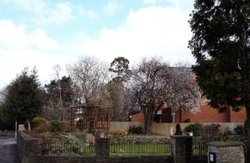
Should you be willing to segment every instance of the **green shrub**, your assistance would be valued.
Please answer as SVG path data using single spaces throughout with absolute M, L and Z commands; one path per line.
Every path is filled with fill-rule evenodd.
M 51 122 L 52 128 L 52 132 L 56 132 L 59 131 L 60 127 L 60 122 L 58 120 L 54 120 L 52 121 Z
M 244 133 L 244 127 L 242 125 L 238 125 L 238 126 L 234 128 L 234 133 L 237 135 L 243 135 Z
M 202 125 L 200 123 L 196 123 L 194 124 L 190 124 L 183 130 L 186 132 L 193 132 L 193 136 L 200 136 L 200 132 L 202 128 Z
M 124 136 L 128 135 L 128 132 L 125 130 L 120 129 L 116 130 L 112 132 L 110 133 L 114 135 Z
M 42 117 L 36 117 L 32 119 L 32 127 L 35 128 L 41 126 L 41 125 L 46 123 L 47 121 L 47 119 Z
M 46 132 L 51 131 L 52 128 L 50 123 L 46 122 L 47 123 L 43 123 L 36 127 L 34 130 L 40 133 L 42 133 Z
M 218 124 L 209 124 L 211 125 L 206 125 L 202 126 L 202 128 L 200 134 L 201 137 L 204 142 L 207 142 L 216 140 L 220 134 L 220 129 L 219 131 L 220 125 Z
M 131 134 L 143 134 L 144 132 L 142 127 L 141 126 L 137 126 L 133 125 L 134 126 L 130 126 L 128 130 L 128 133 Z

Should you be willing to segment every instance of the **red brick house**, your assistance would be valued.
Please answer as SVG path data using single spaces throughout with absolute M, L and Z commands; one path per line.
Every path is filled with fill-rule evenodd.
M 172 108 L 166 107 L 163 106 L 157 113 L 155 116 L 155 121 L 157 122 L 168 123 L 177 122 L 175 123 L 188 122 L 245 122 L 246 118 L 246 112 L 245 108 L 242 108 L 242 110 L 238 112 L 234 112 L 232 109 L 228 109 L 226 112 L 220 113 L 216 109 L 209 106 L 206 99 L 202 99 L 201 101 L 201 105 L 199 111 L 196 113 L 191 113 L 190 111 L 184 110 L 176 110 Z M 139 122 L 143 122 L 144 120 L 144 116 L 142 112 L 132 116 L 131 121 Z M 190 68 L 191 77 L 191 81 L 195 82 L 195 75 L 192 73 Z
M 162 123 L 169 123 L 174 122 L 178 123 L 185 122 L 245 122 L 246 118 L 246 111 L 244 107 L 241 111 L 237 112 L 232 111 L 232 109 L 228 109 L 225 113 L 220 113 L 215 109 L 211 107 L 207 104 L 206 103 L 201 105 L 200 110 L 196 113 L 191 113 L 190 111 L 182 110 L 176 110 L 169 108 L 165 108 L 161 109 L 155 117 L 155 121 Z M 132 116 L 131 121 L 138 122 L 143 122 L 144 118 L 143 113 L 139 113 Z

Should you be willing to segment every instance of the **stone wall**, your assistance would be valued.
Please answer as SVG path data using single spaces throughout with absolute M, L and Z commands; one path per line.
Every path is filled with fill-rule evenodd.
M 239 142 L 229 142 L 231 141 L 225 142 L 221 142 L 221 141 L 219 142 L 212 142 L 208 144 L 208 158 L 212 161 L 218 163 L 245 163 L 244 151 L 243 147 L 243 143 Z
M 37 155 L 39 155 L 41 152 L 41 141 L 38 139 L 36 139 L 27 134 L 23 132 L 18 132 L 17 137 L 17 146 L 19 157 L 22 163 L 34 163 L 36 159 Z

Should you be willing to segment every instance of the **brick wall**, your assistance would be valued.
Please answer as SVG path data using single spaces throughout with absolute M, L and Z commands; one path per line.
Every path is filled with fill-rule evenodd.
M 181 111 L 182 115 L 180 117 L 180 112 L 179 110 L 176 114 L 176 122 L 184 122 L 189 119 L 191 123 L 192 122 L 228 122 L 228 113 L 219 113 L 216 109 L 212 108 L 211 107 L 207 105 L 203 105 L 202 107 L 201 105 L 200 111 L 196 113 L 195 114 L 188 111 Z
M 27 134 L 23 132 L 18 132 L 17 137 L 17 146 L 19 157 L 22 163 L 32 163 L 36 162 L 36 156 L 40 154 L 41 152 L 41 141 L 38 139 L 34 138 Z
M 105 153 L 101 152 L 95 156 L 54 156 L 42 155 L 41 146 L 41 141 L 38 139 L 33 138 L 27 134 L 23 132 L 19 132 L 18 134 L 17 141 L 18 152 L 22 163 L 76 163 L 86 163 L 84 162 L 91 163 L 130 163 L 134 162 L 139 163 L 172 163 L 172 157 L 170 156 L 114 156 L 110 157 L 106 155 L 107 153 L 106 149 L 105 148 L 104 152 Z M 97 145 L 98 148 L 101 146 L 105 147 L 105 143 L 108 143 L 106 139 L 104 139 L 104 142 L 102 142 L 100 146 Z M 107 156 L 99 156 L 103 154 Z M 101 150 L 99 149 L 96 151 Z
M 63 163 L 135 163 L 133 162 L 140 163 L 171 163 L 173 162 L 171 157 L 165 156 L 120 156 L 108 157 L 94 156 L 90 157 L 68 156 L 38 156 L 37 159 L 36 163 L 58 163 L 56 162 Z
M 181 111 L 181 115 L 180 117 L 180 112 L 179 110 L 176 114 L 176 122 L 189 122 L 186 120 L 190 120 L 190 122 L 245 122 L 246 118 L 246 111 L 244 107 L 240 112 L 235 112 L 231 109 L 223 113 L 220 113 L 215 109 L 207 105 L 203 105 L 202 107 L 201 105 L 200 111 L 196 113 L 195 114 L 188 111 Z
M 245 122 L 246 118 L 246 108 L 244 107 L 243 109 L 238 112 L 235 112 L 231 111 L 230 114 L 230 121 L 233 122 Z

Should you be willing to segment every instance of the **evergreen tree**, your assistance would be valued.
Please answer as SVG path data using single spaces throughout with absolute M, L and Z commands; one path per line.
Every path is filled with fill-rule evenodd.
M 4 100 L 2 104 L 3 113 L 9 123 L 13 123 L 13 125 L 16 119 L 19 123 L 23 123 L 27 120 L 31 120 L 35 117 L 39 115 L 40 115 L 44 102 L 44 92 L 39 83 L 37 73 L 35 69 L 33 69 L 29 75 L 28 70 L 29 69 L 24 69 L 21 74 L 17 76 L 17 78 L 8 85 L 6 89 L 6 92 Z
M 73 101 L 74 92 L 73 87 L 73 83 L 70 77 L 63 76 L 61 79 L 55 80 L 50 81 L 50 83 L 45 85 L 46 97 L 46 108 L 44 111 L 43 115 L 48 118 L 51 119 L 51 117 L 53 117 L 52 119 L 63 119 L 67 117 L 68 110 L 71 105 L 72 105 Z
M 214 107 L 219 109 L 219 111 L 224 111 L 230 107 L 235 111 L 239 111 L 244 106 L 246 109 L 248 122 L 248 126 L 250 122 L 250 48 L 250 0 L 195 0 L 194 9 L 191 15 L 190 23 L 193 34 L 192 38 L 189 43 L 189 46 L 196 60 L 196 65 L 193 66 L 193 70 L 197 76 L 198 83 L 205 96 L 210 100 L 209 104 Z M 248 127 L 248 157 L 250 157 L 250 128 Z
M 112 115 L 112 120 L 117 121 L 121 121 L 126 119 L 126 117 L 125 113 L 123 109 L 124 109 L 124 83 L 129 79 L 131 74 L 131 70 L 129 70 L 129 61 L 127 58 L 121 57 L 117 57 L 111 62 L 110 66 L 109 71 L 115 74 L 115 75 L 109 83 L 108 86 L 109 86 L 109 90 L 112 102 L 112 106 L 113 110 Z

